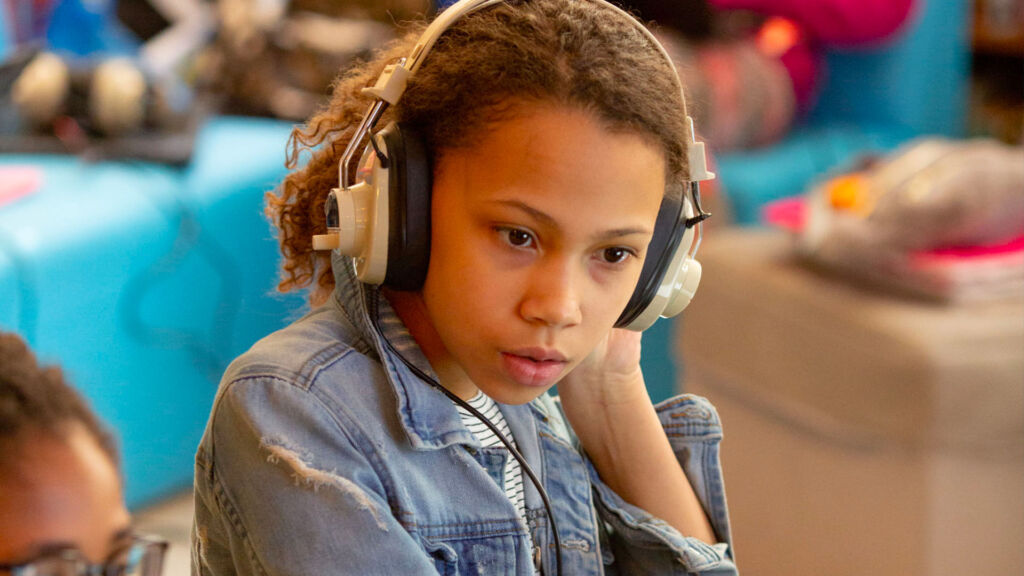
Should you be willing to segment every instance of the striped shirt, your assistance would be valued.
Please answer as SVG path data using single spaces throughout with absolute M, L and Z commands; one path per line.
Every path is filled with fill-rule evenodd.
M 523 477 L 520 463 L 509 453 L 505 463 L 504 478 L 504 492 L 514 505 L 520 518 L 526 523 L 523 481 Z M 468 404 L 480 412 L 502 433 L 512 446 L 518 449 L 509 427 L 498 406 L 493 399 L 478 391 L 474 397 L 468 400 Z M 469 411 L 457 404 L 456 406 L 463 423 L 472 433 L 484 448 L 497 446 L 505 448 L 494 432 Z

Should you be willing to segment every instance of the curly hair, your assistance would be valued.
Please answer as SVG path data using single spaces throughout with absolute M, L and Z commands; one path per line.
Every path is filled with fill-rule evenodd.
M 0 470 L 8 469 L 7 459 L 13 457 L 24 441 L 31 436 L 43 435 L 56 439 L 62 439 L 69 433 L 69 427 L 76 424 L 82 426 L 94 439 L 115 466 L 119 468 L 119 458 L 115 438 L 100 422 L 80 395 L 66 383 L 61 368 L 54 366 L 42 367 L 25 342 L 17 334 L 0 332 Z
M 421 67 L 411 79 L 401 100 L 386 111 L 379 124 L 395 121 L 414 128 L 423 137 L 433 163 L 447 151 L 467 146 L 516 102 L 547 102 L 576 107 L 594 114 L 609 130 L 637 134 L 661 148 L 666 159 L 666 194 L 680 194 L 687 167 L 687 128 L 685 103 L 670 62 L 665 59 L 642 31 L 607 5 L 589 0 L 511 0 L 463 17 L 440 37 Z M 283 292 L 310 286 L 310 300 L 315 306 L 327 300 L 334 283 L 328 254 L 313 252 L 311 236 L 325 230 L 324 202 L 330 190 L 338 185 L 338 162 L 372 100 L 360 90 L 375 81 L 387 64 L 408 55 L 427 24 L 421 22 L 408 25 L 408 33 L 379 52 L 374 59 L 343 74 L 336 82 L 330 102 L 304 125 L 294 129 L 289 142 L 287 166 L 292 169 L 277 193 L 268 193 L 267 215 L 278 228 L 284 273 L 277 289 Z

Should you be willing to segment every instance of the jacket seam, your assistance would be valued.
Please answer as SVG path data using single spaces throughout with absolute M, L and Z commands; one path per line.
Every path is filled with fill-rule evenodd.
M 303 365 L 302 369 L 291 374 L 296 380 L 294 381 L 282 375 L 270 371 L 270 366 L 266 365 L 254 373 L 241 374 L 223 383 L 217 395 L 211 408 L 211 414 L 215 415 L 219 412 L 221 404 L 232 389 L 250 381 L 269 380 L 280 382 L 291 388 L 296 388 L 309 392 L 309 386 L 300 385 L 308 380 L 313 381 L 307 377 L 300 383 L 299 378 L 310 373 L 305 369 L 317 358 L 329 351 L 340 349 L 340 353 L 311 371 L 313 379 L 318 376 L 323 367 L 332 365 L 355 350 L 352 347 L 338 342 L 325 347 L 314 355 Z M 209 422 L 209 432 L 212 444 L 217 419 L 214 415 Z M 211 473 L 216 457 L 214 445 L 208 450 Z
M 228 518 L 230 530 L 240 539 L 245 550 L 249 557 L 251 562 L 261 575 L 266 576 L 267 572 L 255 549 L 251 544 L 248 534 L 240 515 L 224 485 L 220 482 L 214 461 L 211 466 L 211 479 L 213 496 L 216 504 Z

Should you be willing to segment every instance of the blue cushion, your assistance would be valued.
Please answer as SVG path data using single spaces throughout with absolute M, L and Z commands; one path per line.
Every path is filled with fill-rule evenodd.
M 970 3 L 966 0 L 918 0 L 910 19 L 892 39 L 874 46 L 860 49 L 833 49 L 827 53 L 827 78 L 816 106 L 810 116 L 810 123 L 819 126 L 841 123 L 857 125 L 885 126 L 915 134 L 963 135 L 965 127 L 970 60 L 969 43 Z

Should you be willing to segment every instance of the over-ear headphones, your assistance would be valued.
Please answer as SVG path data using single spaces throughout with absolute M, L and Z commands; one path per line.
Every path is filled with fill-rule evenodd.
M 461 0 L 439 15 L 419 39 L 409 57 L 386 67 L 374 86 L 363 89 L 376 99 L 354 134 L 339 163 L 339 187 L 331 191 L 325 204 L 328 234 L 313 236 L 313 247 L 317 250 L 333 249 L 353 258 L 360 282 L 380 284 L 399 290 L 417 290 L 423 285 L 429 263 L 431 174 L 428 152 L 421 138 L 413 130 L 392 122 L 379 131 L 373 131 L 385 108 L 399 100 L 410 77 L 414 74 L 440 35 L 462 16 L 504 0 Z M 700 242 L 701 222 L 710 215 L 700 208 L 699 181 L 715 178 L 707 169 L 704 143 L 696 141 L 692 120 L 688 118 L 690 131 L 688 188 L 680 198 L 664 197 L 637 286 L 615 326 L 642 332 L 659 318 L 675 316 L 689 304 L 700 281 L 701 268 L 695 257 Z M 682 86 L 670 56 L 650 32 L 626 12 L 604 0 L 593 0 L 607 5 L 635 24 L 664 57 L 682 94 Z M 358 147 L 366 137 L 354 185 L 348 175 L 349 164 Z

